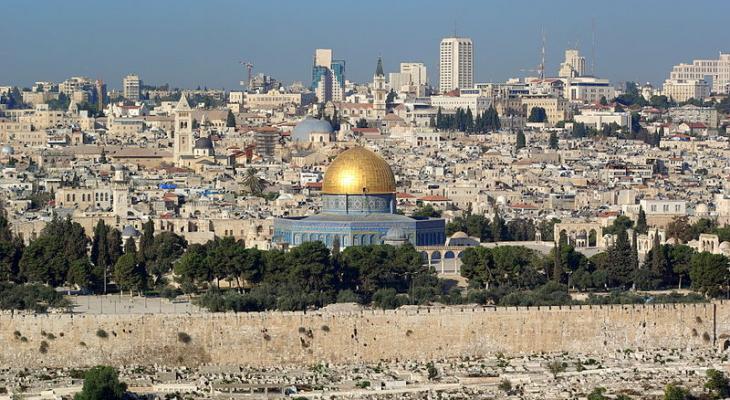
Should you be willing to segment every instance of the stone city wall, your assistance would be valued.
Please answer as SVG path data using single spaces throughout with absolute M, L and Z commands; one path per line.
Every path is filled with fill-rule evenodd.
M 488 356 L 498 352 L 511 355 L 545 352 L 607 353 L 629 349 L 676 348 L 722 348 L 730 334 L 730 301 L 707 304 L 625 305 L 602 306 L 478 308 L 376 310 L 351 313 L 301 312 L 274 312 L 264 313 L 176 315 L 147 314 L 139 315 L 75 315 L 65 314 L 0 316 L 0 365 L 31 368 L 70 366 L 152 364 L 193 366 L 203 364 L 267 366 L 286 364 L 310 365 L 320 362 L 337 363 L 376 362 L 382 359 L 406 359 L 423 360 L 467 356 Z

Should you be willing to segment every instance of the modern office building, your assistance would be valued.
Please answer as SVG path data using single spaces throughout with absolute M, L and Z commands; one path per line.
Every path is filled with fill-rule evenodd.
M 424 63 L 414 62 L 404 62 L 400 64 L 400 74 L 408 74 L 410 77 L 410 84 L 415 86 L 428 85 L 427 69 Z
M 344 101 L 345 95 L 345 60 L 333 60 L 330 68 L 332 76 L 332 101 Z
M 474 66 L 473 61 L 474 57 L 472 40 L 469 38 L 452 37 L 442 39 L 440 46 L 440 51 L 439 92 L 444 93 L 459 88 L 470 88 L 474 86 L 473 72 Z
M 141 93 L 142 81 L 138 75 L 127 75 L 123 80 L 123 97 L 129 100 L 136 101 L 141 100 Z
M 611 85 L 610 80 L 587 76 L 580 76 L 565 79 L 564 92 L 564 97 L 570 101 L 574 102 L 595 103 L 601 100 L 602 97 L 609 101 L 615 97 L 615 88 Z
M 683 102 L 693 98 L 694 99 L 703 99 L 709 97 L 710 93 L 710 85 L 705 79 L 666 79 L 663 85 L 662 94 L 675 101 L 676 102 Z
M 674 66 L 670 74 L 669 80 L 676 81 L 690 82 L 705 81 L 711 80 L 711 91 L 717 93 L 730 94 L 730 53 L 720 53 L 719 58 L 713 60 L 709 59 L 703 60 L 693 60 L 692 64 L 688 64 L 682 63 Z
M 345 60 L 332 60 L 332 49 L 316 49 L 315 52 L 312 76 L 311 90 L 315 92 L 318 102 L 323 103 L 329 101 L 343 101 L 345 96 Z

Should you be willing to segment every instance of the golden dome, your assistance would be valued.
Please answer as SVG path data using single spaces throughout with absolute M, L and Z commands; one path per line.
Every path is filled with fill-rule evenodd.
M 373 152 L 363 147 L 353 147 L 338 155 L 326 171 L 324 179 L 322 193 L 327 194 L 379 194 L 394 193 L 396 189 L 394 174 L 387 162 Z

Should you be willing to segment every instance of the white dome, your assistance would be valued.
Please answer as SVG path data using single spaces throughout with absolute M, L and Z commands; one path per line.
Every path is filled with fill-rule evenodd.
M 308 117 L 296 124 L 292 132 L 291 137 L 293 141 L 308 142 L 310 134 L 315 133 L 321 133 L 330 134 L 334 132 L 334 130 L 329 121 Z
M 385 239 L 388 240 L 407 240 L 407 234 L 402 228 L 395 226 L 389 229 L 386 234 Z

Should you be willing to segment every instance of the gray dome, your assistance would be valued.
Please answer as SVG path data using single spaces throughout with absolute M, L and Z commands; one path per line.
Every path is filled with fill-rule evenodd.
M 385 240 L 407 240 L 407 235 L 403 229 L 399 227 L 395 226 L 397 227 L 391 227 L 387 232 L 385 238 Z
M 13 147 L 9 145 L 5 145 L 0 149 L 0 153 L 4 155 L 10 155 L 14 154 L 14 149 Z
M 330 134 L 335 131 L 329 122 L 325 120 L 316 119 L 311 117 L 307 117 L 295 126 L 292 132 L 292 140 L 296 141 L 307 142 L 311 133 L 325 133 Z
M 212 150 L 213 148 L 213 144 L 210 138 L 208 137 L 202 137 L 198 139 L 197 139 L 194 146 L 194 149 Z
M 122 232 L 122 236 L 125 237 L 136 237 L 140 236 L 140 232 L 133 227 L 134 226 L 128 225 L 126 226 L 125 226 Z

